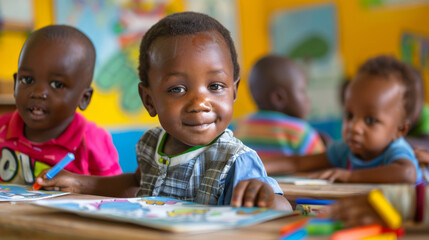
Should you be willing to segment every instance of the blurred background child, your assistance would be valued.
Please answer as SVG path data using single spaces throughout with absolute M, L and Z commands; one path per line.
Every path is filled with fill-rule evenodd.
M 414 151 L 416 157 L 422 169 L 424 179 L 429 182 L 429 162 L 428 158 L 429 140 L 429 106 L 424 102 L 425 97 L 423 80 L 422 76 L 420 72 L 414 69 L 416 75 L 415 82 L 415 92 L 416 94 L 414 111 L 411 115 L 411 122 L 410 129 L 404 139 L 410 144 Z M 346 90 L 351 80 L 344 79 L 340 85 L 339 91 L 340 103 L 344 108 L 345 94 Z
M 289 59 L 285 57 L 273 55 L 268 55 L 258 60 L 254 65 L 251 70 L 249 78 L 249 85 L 252 96 L 259 110 L 238 120 L 235 124 L 234 134 L 238 138 L 245 144 L 256 151 L 263 161 L 265 158 L 282 156 L 314 154 L 323 152 L 325 148 L 322 140 L 318 133 L 304 120 L 310 111 L 310 102 L 307 92 L 307 80 L 305 75 L 301 69 Z
M 50 168 L 63 158 L 69 152 L 75 154 L 75 160 L 64 168 L 69 171 L 81 174 L 104 176 L 120 174 L 122 172 L 118 162 L 118 155 L 109 134 L 94 123 L 88 121 L 80 114 L 76 112 L 76 107 L 84 111 L 90 102 L 93 91 L 90 85 L 92 80 L 95 62 L 95 50 L 91 41 L 81 32 L 73 27 L 62 25 L 52 25 L 40 29 L 32 33 L 23 46 L 18 63 L 18 70 L 14 77 L 14 93 L 17 111 L 0 116 L 0 132 L 1 162 L 0 181 L 13 183 L 26 184 L 33 184 L 36 176 L 44 169 Z
M 273 158 L 268 161 L 263 161 L 268 171 L 274 173 L 290 173 L 305 171 L 321 170 L 321 171 L 305 174 L 305 176 L 343 182 L 382 183 L 415 183 L 421 181 L 422 175 L 412 148 L 403 138 L 409 130 L 415 111 L 417 95 L 415 85 L 418 80 L 412 69 L 407 65 L 390 56 L 378 56 L 367 61 L 360 67 L 357 74 L 347 87 L 345 93 L 344 115 L 342 131 L 343 140 L 336 142 L 328 147 L 326 153 L 300 157 L 279 158 Z

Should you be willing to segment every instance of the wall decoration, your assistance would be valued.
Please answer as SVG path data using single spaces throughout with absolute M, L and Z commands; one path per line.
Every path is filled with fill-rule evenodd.
M 308 77 L 308 92 L 311 100 L 312 108 L 309 119 L 315 122 L 330 122 L 334 121 L 337 125 L 341 115 L 339 104 L 338 89 L 343 76 L 343 67 L 341 58 L 339 52 L 339 45 L 337 23 L 337 12 L 334 4 L 323 4 L 300 8 L 292 8 L 275 12 L 271 17 L 270 28 L 270 32 L 272 48 L 272 52 L 292 58 L 300 64 Z
M 429 71 L 429 36 L 425 36 L 417 34 L 411 33 L 403 33 L 401 39 L 401 59 L 409 64 L 414 67 L 421 70 Z

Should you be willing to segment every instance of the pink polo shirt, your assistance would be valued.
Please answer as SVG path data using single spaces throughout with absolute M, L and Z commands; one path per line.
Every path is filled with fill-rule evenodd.
M 26 139 L 24 135 L 24 123 L 18 112 L 14 112 L 0 116 L 0 181 L 21 184 L 32 184 L 41 171 L 54 165 L 70 152 L 75 155 L 75 160 L 66 166 L 65 169 L 71 172 L 80 174 L 89 175 L 107 176 L 121 174 L 122 171 L 119 165 L 117 151 L 113 144 L 110 134 L 105 130 L 96 126 L 96 124 L 87 120 L 80 114 L 76 113 L 74 119 L 67 128 L 57 139 L 53 139 L 43 143 L 35 143 Z

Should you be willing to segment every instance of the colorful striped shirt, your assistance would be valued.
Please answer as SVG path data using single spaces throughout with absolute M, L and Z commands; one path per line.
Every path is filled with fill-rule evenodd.
M 235 137 L 239 138 L 243 143 L 256 151 L 261 158 L 277 156 L 302 155 L 314 154 L 324 152 L 325 148 L 322 140 L 316 131 L 306 122 L 300 119 L 289 116 L 282 113 L 269 111 L 259 111 L 237 121 L 235 125 L 234 133 Z

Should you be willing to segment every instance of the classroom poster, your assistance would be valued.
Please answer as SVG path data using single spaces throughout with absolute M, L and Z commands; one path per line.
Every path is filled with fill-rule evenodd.
M 33 204 L 75 213 L 81 215 L 101 219 L 106 219 L 132 223 L 173 232 L 204 232 L 246 226 L 288 215 L 295 215 L 291 212 L 285 211 L 280 211 L 264 208 L 247 208 L 241 207 L 237 208 L 228 206 L 212 206 L 204 205 L 163 197 L 144 197 L 140 198 L 127 198 L 113 199 L 91 200 L 47 200 L 38 201 Z
M 415 33 L 406 32 L 402 34 L 401 41 L 401 56 L 402 60 L 419 70 L 429 71 L 429 36 L 420 35 Z
M 278 54 L 291 58 L 298 62 L 308 77 L 308 94 L 311 100 L 312 107 L 309 118 L 310 122 L 332 122 L 333 125 L 338 127 L 341 115 L 338 90 L 343 77 L 344 73 L 339 47 L 337 20 L 337 11 L 334 4 L 324 4 L 298 8 L 290 8 L 286 10 L 280 10 L 276 12 L 271 16 L 270 29 L 272 52 Z M 340 135 L 340 129 L 331 135 Z

